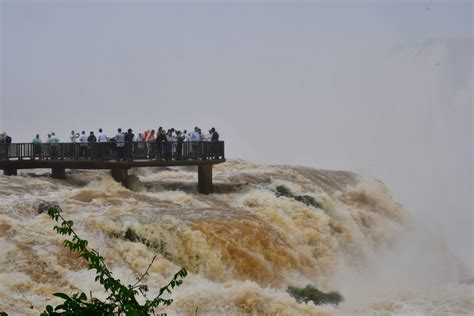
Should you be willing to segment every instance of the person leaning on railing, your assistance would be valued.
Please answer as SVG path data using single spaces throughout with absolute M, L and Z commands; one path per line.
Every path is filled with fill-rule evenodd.
M 150 159 L 154 158 L 155 154 L 153 148 L 154 150 L 154 145 L 152 144 L 156 141 L 155 134 L 155 130 L 151 130 L 151 131 L 147 133 L 145 138 L 144 140 L 146 143 L 147 152 L 146 157 Z
M 51 148 L 51 158 L 54 159 L 58 158 L 59 153 L 58 149 L 59 145 L 58 145 L 60 141 L 58 137 L 56 136 L 55 132 L 52 132 L 50 137 L 49 140 Z
M 190 139 L 192 143 L 192 158 L 195 159 L 199 158 L 199 145 L 201 141 L 201 136 L 200 129 L 197 127 L 195 127 L 193 132 L 191 132 L 190 137 Z
M 124 159 L 124 150 L 125 140 L 125 136 L 122 132 L 121 128 L 119 128 L 115 137 L 114 137 L 116 149 L 116 157 L 117 161 Z
M 214 159 L 218 158 L 218 152 L 217 148 L 219 139 L 219 135 L 215 128 L 213 126 L 209 131 L 209 138 L 211 142 L 210 145 L 210 159 Z
M 125 153 L 126 159 L 131 160 L 132 160 L 133 156 L 133 141 L 135 136 L 132 129 L 130 127 L 127 132 L 127 133 L 124 134 L 125 146 Z
M 96 154 L 95 146 L 96 148 L 97 139 L 93 131 L 90 131 L 90 134 L 87 140 L 88 144 L 88 157 L 91 159 L 95 158 Z
M 83 130 L 79 138 L 80 146 L 80 157 L 81 159 L 86 158 L 87 154 L 88 144 L 88 137 Z
M 100 128 L 99 131 L 97 138 L 98 143 L 97 146 L 98 156 L 100 160 L 104 160 L 107 152 L 109 139 L 108 139 L 107 135 L 103 132 L 102 128 Z
M 35 138 L 32 140 L 33 148 L 33 158 L 34 160 L 37 156 L 40 160 L 42 157 L 42 148 L 41 146 L 42 142 L 38 133 Z
M 164 144 L 167 141 L 166 134 L 165 130 L 160 127 L 160 128 L 158 131 L 155 142 L 156 142 L 157 152 L 157 159 L 161 160 L 164 159 Z

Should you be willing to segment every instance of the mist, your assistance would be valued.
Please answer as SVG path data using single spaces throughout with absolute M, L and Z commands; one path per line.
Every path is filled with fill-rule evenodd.
M 45 139 L 48 132 L 55 131 L 64 142 L 70 130 L 96 130 L 102 128 L 112 135 L 118 126 L 140 131 L 161 126 L 188 130 L 197 125 L 206 130 L 214 125 L 226 143 L 227 156 L 260 163 L 302 165 L 323 169 L 349 170 L 377 177 L 387 184 L 396 199 L 430 230 L 446 239 L 452 251 L 472 268 L 474 264 L 472 137 L 472 41 L 472 5 L 469 1 L 398 3 L 336 3 L 322 2 L 293 4 L 247 3 L 178 3 L 148 2 L 115 4 L 104 2 L 24 2 L 2 1 L 1 6 L 1 86 L 0 127 L 13 137 L 14 142 L 29 142 L 37 132 Z

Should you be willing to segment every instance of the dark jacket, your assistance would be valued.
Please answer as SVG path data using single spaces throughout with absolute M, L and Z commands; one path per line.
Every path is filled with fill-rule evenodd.
M 167 139 L 165 135 L 161 134 L 159 134 L 156 138 L 156 140 L 155 141 L 159 144 L 163 144 L 161 143 L 167 142 Z
M 134 138 L 135 135 L 132 133 L 127 132 L 126 134 L 125 132 L 125 142 L 132 142 Z

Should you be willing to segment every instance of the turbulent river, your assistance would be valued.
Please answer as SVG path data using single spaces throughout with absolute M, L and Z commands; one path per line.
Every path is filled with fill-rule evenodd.
M 452 255 L 441 237 L 423 229 L 422 223 L 416 223 L 400 204 L 392 200 L 389 191 L 382 182 L 343 171 L 329 171 L 289 166 L 263 166 L 235 160 L 214 167 L 215 194 L 207 196 L 198 194 L 196 189 L 197 173 L 193 168 L 147 168 L 131 170 L 131 190 L 116 183 L 106 171 L 69 171 L 65 181 L 49 178 L 49 170 L 21 171 L 17 177 L 0 176 L 0 309 L 12 315 L 38 315 L 45 305 L 59 303 L 51 294 L 59 291 L 71 293 L 78 290 L 103 298 L 105 293 L 85 264 L 62 246 L 63 238 L 53 232 L 54 223 L 46 214 L 37 212 L 41 201 L 54 201 L 62 207 L 64 217 L 73 220 L 79 235 L 87 240 L 103 256 L 116 277 L 131 285 L 147 268 L 154 256 L 158 255 L 145 279 L 153 294 L 183 266 L 190 272 L 183 285 L 173 291 L 174 304 L 166 310 L 170 315 L 240 314 L 267 315 L 426 315 L 460 315 L 472 313 L 474 306 L 473 285 L 462 281 L 471 278 L 463 264 Z M 289 285 L 303 287 L 310 283 L 325 291 L 338 290 L 346 299 L 340 306 L 316 306 L 312 303 L 298 303 L 285 291 Z M 277 197 L 274 190 L 282 184 L 296 194 L 313 197 L 317 206 L 309 206 L 290 197 Z

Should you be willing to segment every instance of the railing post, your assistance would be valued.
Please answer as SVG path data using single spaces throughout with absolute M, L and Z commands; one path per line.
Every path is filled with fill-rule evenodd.
M 66 179 L 65 170 L 65 168 L 57 167 L 53 167 L 52 170 L 52 178 L 56 179 L 60 179 L 62 180 Z
M 127 187 L 128 183 L 128 170 L 127 168 L 119 167 L 113 167 L 111 170 L 111 174 L 114 179 L 118 182 L 120 182 L 123 186 Z
M 17 176 L 17 169 L 12 167 L 6 167 L 3 172 L 5 176 Z

